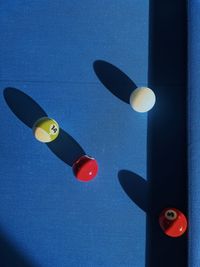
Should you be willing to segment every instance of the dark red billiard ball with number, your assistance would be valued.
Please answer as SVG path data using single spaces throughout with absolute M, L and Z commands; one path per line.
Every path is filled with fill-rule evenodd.
M 74 174 L 78 180 L 85 182 L 92 180 L 97 175 L 98 169 L 98 165 L 97 161 L 93 158 L 86 155 L 82 156 L 74 163 L 72 167 Z
M 171 237 L 177 237 L 182 236 L 185 232 L 187 228 L 187 220 L 184 214 L 179 210 L 175 208 L 165 208 L 161 213 L 159 219 L 159 223 L 161 227 L 165 234 Z

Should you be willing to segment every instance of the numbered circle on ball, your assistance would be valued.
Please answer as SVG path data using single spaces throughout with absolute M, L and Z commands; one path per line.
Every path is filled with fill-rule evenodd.
M 56 125 L 55 124 L 51 124 L 50 127 L 49 131 L 51 135 L 56 135 L 58 131 L 58 129 Z
M 170 209 L 166 211 L 165 214 L 165 218 L 171 221 L 175 220 L 177 217 L 177 215 L 176 211 L 175 211 L 171 209 Z

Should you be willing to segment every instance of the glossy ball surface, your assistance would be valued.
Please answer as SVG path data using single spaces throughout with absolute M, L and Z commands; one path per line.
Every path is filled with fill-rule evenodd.
M 132 92 L 130 96 L 130 104 L 132 108 L 136 111 L 141 113 L 146 112 L 147 112 L 152 109 L 156 101 L 156 98 L 154 93 L 150 88 L 146 87 L 139 87 Z
M 98 170 L 98 165 L 97 161 L 93 158 L 90 157 L 86 155 L 82 156 L 74 163 L 72 167 L 74 174 L 78 180 L 85 182 L 89 181 L 95 178 L 97 174 Z
M 57 122 L 53 119 L 47 117 L 43 117 L 36 121 L 33 127 L 33 133 L 36 139 L 41 142 L 46 143 L 52 142 L 53 141 L 58 137 L 59 131 L 59 126 Z
M 175 208 L 165 208 L 161 213 L 159 218 L 159 222 L 160 226 L 165 234 L 171 237 L 178 237 L 183 235 L 187 229 L 187 220 L 185 215 L 179 210 Z

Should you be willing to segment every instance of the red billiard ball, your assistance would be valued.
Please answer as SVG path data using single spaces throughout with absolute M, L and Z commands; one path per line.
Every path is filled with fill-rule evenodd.
M 179 210 L 175 208 L 165 208 L 161 213 L 159 219 L 159 223 L 161 227 L 165 234 L 171 237 L 177 237 L 182 236 L 185 232 L 187 228 L 187 220 L 184 214 Z
M 90 157 L 86 155 L 83 155 L 85 156 L 81 156 L 73 165 L 72 168 L 75 176 L 78 180 L 86 182 L 92 180 L 97 175 L 98 169 L 98 165 L 97 161 L 93 158 Z

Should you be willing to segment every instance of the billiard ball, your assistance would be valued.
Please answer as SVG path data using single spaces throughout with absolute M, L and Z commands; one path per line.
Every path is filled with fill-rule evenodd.
M 41 142 L 46 143 L 50 142 L 54 140 L 58 137 L 59 131 L 59 126 L 57 122 L 53 119 L 47 117 L 43 117 L 38 120 L 37 120 L 33 126 L 33 133 L 36 139 Z
M 79 180 L 85 182 L 92 180 L 97 175 L 98 169 L 98 165 L 97 161 L 93 158 L 86 155 L 84 155 L 79 158 L 79 159 L 75 161 L 72 167 L 75 177 Z
M 159 218 L 159 222 L 160 226 L 166 235 L 172 237 L 177 237 L 182 236 L 185 232 L 187 228 L 187 220 L 184 214 L 179 210 L 175 208 L 165 208 L 161 213 Z
M 139 87 L 133 91 L 130 96 L 130 104 L 132 108 L 136 111 L 141 113 L 146 112 L 147 112 L 151 109 L 152 109 L 156 101 L 156 98 L 154 93 L 150 88 L 146 87 Z

